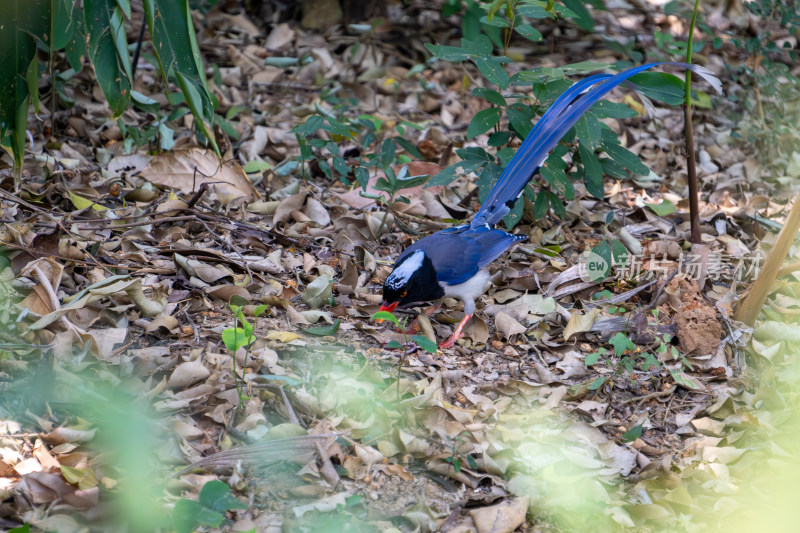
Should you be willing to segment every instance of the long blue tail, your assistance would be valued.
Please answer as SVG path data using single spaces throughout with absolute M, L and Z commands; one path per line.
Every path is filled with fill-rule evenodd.
M 551 150 L 584 113 L 614 88 L 636 74 L 656 66 L 666 64 L 681 66 L 695 72 L 711 83 L 717 92 L 721 92 L 721 84 L 708 70 L 696 65 L 672 62 L 655 62 L 627 69 L 615 75 L 607 74 L 597 74 L 577 82 L 561 95 L 535 125 L 518 150 L 500 177 L 471 223 L 472 228 L 487 224 L 492 226 L 498 223 L 509 211 L 526 186 L 544 162 Z

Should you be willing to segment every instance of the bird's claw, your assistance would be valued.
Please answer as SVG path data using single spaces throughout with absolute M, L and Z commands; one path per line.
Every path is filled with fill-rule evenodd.
M 458 332 L 458 334 L 455 333 L 449 337 L 445 342 L 439 343 L 438 347 L 441 349 L 447 349 L 452 348 L 457 340 L 463 336 L 463 332 Z

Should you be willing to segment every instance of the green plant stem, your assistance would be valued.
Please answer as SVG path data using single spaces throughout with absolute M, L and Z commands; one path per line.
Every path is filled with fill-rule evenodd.
M 400 402 L 400 380 L 402 369 L 402 365 L 404 364 L 409 342 L 407 337 L 406 330 L 407 317 L 404 317 L 404 320 L 402 321 L 401 328 L 404 340 L 403 345 L 403 351 L 400 357 L 398 368 L 396 391 L 397 401 Z
M 696 168 L 692 121 L 691 90 L 691 71 L 687 69 L 685 76 L 685 99 L 684 104 L 685 136 L 687 159 L 687 168 L 689 187 L 690 221 L 691 235 L 690 239 L 693 244 L 701 244 L 699 209 L 699 189 Z M 699 0 L 695 0 L 688 38 L 688 43 L 686 57 L 686 63 L 691 65 L 694 32 L 699 5 Z

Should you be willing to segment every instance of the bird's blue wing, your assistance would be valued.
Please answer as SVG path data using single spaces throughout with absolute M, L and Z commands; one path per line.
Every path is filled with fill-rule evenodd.
M 487 266 L 506 251 L 514 244 L 527 238 L 525 235 L 513 235 L 497 229 L 493 229 L 476 236 L 476 240 L 479 244 L 481 248 L 481 257 L 478 265 L 481 269 Z
M 438 281 L 454 285 L 466 282 L 511 247 L 515 243 L 526 238 L 525 236 L 513 235 L 500 230 L 484 226 L 473 228 L 463 225 L 456 228 L 450 228 L 420 240 L 408 248 L 403 255 L 411 253 L 417 249 L 422 248 L 430 259 L 436 272 Z

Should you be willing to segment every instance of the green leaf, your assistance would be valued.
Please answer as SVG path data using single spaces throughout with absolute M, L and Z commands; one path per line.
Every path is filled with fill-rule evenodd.
M 420 153 L 415 145 L 408 140 L 400 136 L 396 136 L 392 138 L 395 142 L 413 157 L 420 160 L 424 158 Z
M 553 154 L 547 160 L 545 164 L 541 167 L 539 172 L 551 187 L 561 195 L 570 200 L 574 199 L 574 188 L 571 181 L 565 172 L 565 166 L 562 160 Z
M 507 131 L 500 131 L 490 134 L 488 141 L 488 145 L 494 147 L 500 147 L 506 145 L 509 141 L 511 137 L 511 133 Z
M 398 318 L 390 312 L 386 311 L 379 311 L 372 315 L 371 319 L 373 320 L 380 321 L 387 320 L 391 322 L 400 328 L 400 322 Z
M 520 4 L 517 10 L 517 15 L 525 17 L 538 19 L 549 18 L 556 18 L 555 14 L 546 10 L 544 6 L 529 4 Z
M 439 185 L 446 185 L 462 175 L 471 173 L 479 169 L 485 165 L 487 161 L 475 160 L 466 160 L 454 164 L 444 169 L 429 180 L 426 184 L 426 188 L 429 187 Z
M 533 117 L 533 112 L 530 107 L 517 104 L 506 108 L 506 114 L 508 118 L 510 128 L 516 133 L 519 138 L 524 140 L 533 128 L 531 121 Z
M 472 94 L 485 99 L 491 103 L 495 105 L 504 107 L 507 106 L 506 99 L 497 91 L 490 89 L 482 87 L 477 87 L 473 89 Z
M 0 141 L 11 148 L 16 168 L 21 169 L 24 154 L 29 92 L 26 77 L 36 54 L 36 39 L 49 46 L 50 41 L 51 9 L 51 0 L 28 0 L 24 2 L 5 2 L 2 7 L 2 22 L 0 22 Z
M 499 62 L 484 58 L 475 59 L 475 63 L 482 75 L 489 81 L 502 89 L 506 89 L 509 82 L 509 77 Z
M 430 44 L 425 42 L 424 46 L 438 59 L 453 62 L 460 62 L 471 58 L 470 54 L 460 47 Z
M 628 350 L 635 350 L 635 345 L 623 332 L 617 332 L 614 336 L 610 338 L 608 342 L 614 347 L 615 354 L 620 357 Z
M 643 175 L 647 175 L 650 173 L 650 169 L 642 163 L 639 157 L 620 145 L 613 142 L 607 142 L 604 138 L 603 147 L 609 157 L 627 169 L 636 174 Z
M 597 363 L 601 354 L 599 352 L 595 352 L 593 353 L 587 354 L 585 358 L 585 366 L 589 366 L 593 365 Z
M 601 145 L 602 124 L 590 111 L 581 117 L 575 125 L 576 135 L 580 143 L 585 145 L 592 151 L 599 149 Z
M 229 300 L 229 306 L 234 314 L 240 313 L 241 308 L 245 306 L 250 304 L 250 301 L 243 297 L 237 294 L 233 294 Z
M 232 495 L 230 487 L 224 482 L 217 480 L 213 480 L 205 483 L 200 492 L 198 501 L 203 506 L 214 511 L 221 512 L 236 509 L 247 509 L 247 505 L 236 498 Z
M 650 353 L 646 352 L 642 354 L 643 361 L 640 365 L 640 369 L 644 371 L 656 370 L 661 367 L 659 360 Z
M 574 17 L 572 17 L 578 27 L 587 32 L 592 32 L 594 29 L 594 21 L 589 11 L 584 4 L 584 0 L 562 0 L 563 3 L 568 9 L 574 13 Z
M 680 385 L 687 389 L 692 390 L 699 390 L 703 388 L 689 378 L 684 372 L 670 371 L 670 373 L 676 384 Z
M 392 139 L 387 138 L 383 142 L 381 146 L 380 155 L 381 164 L 385 167 L 390 165 L 394 162 L 396 153 L 396 146 Z
M 468 127 L 467 132 L 467 138 L 473 138 L 484 133 L 494 127 L 499 121 L 502 115 L 502 110 L 498 108 L 493 107 L 482 110 L 475 114 Z
M 662 217 L 667 216 L 677 211 L 676 206 L 670 201 L 666 199 L 659 203 L 646 203 L 645 205 L 651 209 L 655 214 Z
M 621 440 L 624 442 L 632 442 L 641 437 L 643 429 L 642 423 L 627 431 L 621 435 Z
M 597 199 L 602 200 L 604 196 L 603 177 L 603 171 L 602 166 L 596 154 L 592 151 L 588 149 L 581 143 L 578 148 L 578 152 L 580 160 L 583 165 L 584 174 L 583 178 L 587 191 Z
M 236 328 L 228 328 L 223 330 L 221 335 L 223 342 L 228 350 L 232 353 L 234 353 L 240 348 L 249 345 L 257 339 L 252 335 L 248 335 L 244 328 Z
M 366 187 L 369 181 L 369 172 L 366 168 L 362 167 L 356 167 L 354 170 L 354 174 L 358 183 L 362 190 L 366 190 Z
M 615 262 L 619 265 L 625 265 L 629 258 L 630 254 L 627 248 L 618 240 L 614 239 L 610 240 L 610 244 L 613 258 Z M 610 213 L 613 215 L 613 212 Z
M 210 93 L 206 84 L 201 57 L 191 16 L 188 0 L 143 0 L 146 20 L 153 39 L 153 45 L 164 79 L 168 80 L 170 76 L 174 76 L 194 117 L 197 128 L 210 143 L 219 156 L 219 151 L 211 127 L 213 119 L 213 106 Z
M 39 93 L 38 89 L 39 69 L 39 64 L 38 60 L 34 55 L 34 57 L 30 64 L 26 73 L 26 83 L 28 87 L 28 91 L 31 98 L 31 102 L 34 111 L 37 115 L 39 112 Z
M 436 342 L 432 341 L 426 337 L 422 335 L 416 335 L 411 338 L 418 346 L 424 350 L 429 353 L 437 353 L 438 349 Z
M 588 390 L 593 390 L 591 391 L 597 390 L 606 382 L 608 378 L 606 377 L 599 376 L 588 386 Z
M 535 220 L 539 220 L 543 218 L 547 213 L 549 209 L 549 199 L 547 195 L 547 191 L 540 190 L 536 197 L 533 208 L 534 212 L 534 216 Z
M 531 41 L 536 42 L 541 41 L 543 37 L 541 33 L 535 28 L 529 24 L 523 24 L 514 27 L 515 31 L 527 39 Z
M 609 245 L 606 241 L 602 241 L 592 249 L 586 266 L 590 279 L 594 281 L 601 281 L 607 277 L 611 271 L 612 259 L 611 249 Z
M 510 231 L 521 221 L 524 209 L 524 201 L 520 199 L 516 200 L 514 204 L 508 213 L 504 218 L 503 216 L 503 221 L 508 231 Z
M 501 17 L 492 17 L 490 20 L 488 16 L 485 16 L 480 19 L 480 23 L 491 26 L 501 28 L 507 28 L 509 25 L 508 21 Z
M 69 43 L 76 28 L 76 22 L 81 17 L 73 16 L 77 3 L 73 0 L 55 0 L 55 14 L 53 18 L 53 46 L 54 50 L 60 50 L 65 48 Z
M 84 0 L 84 20 L 86 27 L 88 56 L 94 68 L 98 84 L 107 100 L 115 118 L 119 117 L 127 108 L 131 98 L 130 61 L 126 46 L 121 46 L 119 39 L 125 36 L 121 12 L 115 0 Z
M 363 500 L 363 496 L 360 494 L 355 494 L 348 496 L 345 500 L 345 508 L 355 506 L 361 504 Z
M 492 56 L 493 47 L 491 42 L 487 35 L 481 34 L 474 40 L 462 38 L 462 48 L 469 53 L 475 58 L 488 58 Z
M 268 163 L 262 160 L 252 160 L 248 162 L 243 166 L 244 172 L 249 174 L 252 173 L 262 172 L 273 167 Z
M 80 72 L 83 66 L 82 62 L 82 58 L 87 56 L 85 34 L 85 24 L 83 18 L 75 14 L 72 18 L 74 29 L 65 49 L 65 54 L 71 68 L 76 72 Z M 65 0 L 69 2 L 71 0 Z
M 131 92 L 131 98 L 134 104 L 138 107 L 144 110 L 152 113 L 156 113 L 160 108 L 160 103 L 156 100 L 145 95 L 137 91 L 133 90 Z
M 172 526 L 176 533 L 192 533 L 200 525 L 204 525 L 212 527 L 219 527 L 225 518 L 223 514 L 206 508 L 196 501 L 185 499 L 180 499 L 174 506 L 172 514 Z
M 305 333 L 317 336 L 331 336 L 335 334 L 338 330 L 341 323 L 341 319 L 337 319 L 331 324 L 326 326 L 312 327 L 301 330 Z
M 684 81 L 672 74 L 660 72 L 642 72 L 629 78 L 639 91 L 652 99 L 672 105 L 677 105 L 683 103 L 685 96 L 685 86 Z
M 607 101 L 609 100 L 600 100 L 592 106 L 591 113 L 598 118 L 632 118 L 637 116 L 637 112 L 627 105 L 622 103 Z

